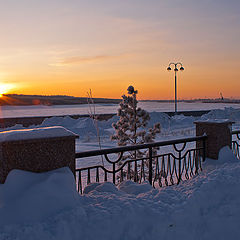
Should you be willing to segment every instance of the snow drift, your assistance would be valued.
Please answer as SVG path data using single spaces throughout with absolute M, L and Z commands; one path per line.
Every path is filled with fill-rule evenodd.
M 68 167 L 44 173 L 36 173 L 19 170 L 12 170 L 9 174 L 4 184 L 0 185 L 0 225 L 12 224 L 29 223 L 37 222 L 45 219 L 49 216 L 59 213 L 67 209 L 73 208 L 76 205 L 79 195 L 76 191 L 75 181 L 72 173 Z

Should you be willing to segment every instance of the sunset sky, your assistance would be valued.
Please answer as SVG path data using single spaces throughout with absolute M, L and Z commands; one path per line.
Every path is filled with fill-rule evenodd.
M 170 0 L 37 0 L 9 0 L 0 2 L 0 91 L 4 92 L 21 94 L 68 95 L 86 97 L 90 87 L 94 97 L 120 98 L 130 84 L 139 90 L 139 99 L 174 99 L 174 72 L 167 72 L 166 68 L 171 61 L 181 61 L 186 70 L 178 73 L 178 95 L 180 99 L 203 98 L 218 98 L 220 92 L 226 97 L 240 98 L 240 4 L 240 0 Z

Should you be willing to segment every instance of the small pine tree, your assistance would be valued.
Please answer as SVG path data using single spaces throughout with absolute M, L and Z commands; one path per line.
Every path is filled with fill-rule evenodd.
M 111 140 L 117 140 L 119 146 L 124 146 L 155 142 L 154 141 L 157 133 L 161 133 L 160 123 L 155 124 L 153 128 L 146 128 L 150 119 L 150 116 L 148 112 L 137 106 L 138 103 L 137 98 L 137 93 L 133 86 L 129 86 L 127 90 L 128 90 L 128 96 L 124 95 L 123 94 L 122 99 L 117 115 L 121 118 L 117 122 L 112 125 L 115 130 L 115 134 L 111 136 Z M 124 160 L 129 159 L 135 159 L 147 156 L 147 151 L 141 151 L 137 150 L 139 151 L 134 151 L 130 152 L 122 158 L 122 161 L 120 161 L 119 165 L 122 165 Z M 156 148 L 153 152 L 153 155 L 156 151 Z

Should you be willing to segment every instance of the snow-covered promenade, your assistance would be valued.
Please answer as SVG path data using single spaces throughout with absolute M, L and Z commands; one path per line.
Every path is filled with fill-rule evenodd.
M 88 240 L 123 239 L 131 240 L 136 239 L 150 240 L 155 239 L 201 239 L 236 239 L 240 232 L 240 193 L 239 189 L 240 179 L 240 163 L 228 147 L 224 147 L 220 152 L 218 160 L 207 159 L 203 165 L 203 171 L 198 175 L 177 185 L 154 189 L 146 182 L 140 185 L 129 181 L 123 182 L 116 187 L 111 183 L 96 183 L 88 186 L 81 196 L 76 190 L 75 178 L 67 167 L 48 172 L 39 174 L 16 170 L 11 171 L 5 183 L 0 185 L 0 240 L 26 240 L 30 239 L 63 240 L 73 240 L 84 239 Z M 240 122 L 240 110 L 231 108 L 220 110 L 214 110 L 200 118 L 180 116 L 170 117 L 163 113 L 151 112 L 150 126 L 159 121 L 163 130 L 157 140 L 172 139 L 181 136 L 195 135 L 194 121 L 210 119 L 229 119 L 236 122 L 234 128 L 239 130 Z M 96 133 L 92 120 L 88 118 L 78 119 L 52 117 L 46 120 L 40 125 L 30 127 L 62 126 L 81 136 L 77 142 L 77 151 L 81 151 L 98 148 Z M 112 133 L 112 123 L 116 122 L 119 117 L 115 116 L 107 121 L 98 122 L 104 148 L 112 147 L 115 143 L 108 138 Z M 19 129 L 24 129 L 20 124 L 6 130 Z
M 29 240 L 27 239 L 64 240 L 87 239 L 91 240 L 110 239 L 142 239 L 146 240 L 157 239 L 208 239 L 236 239 L 240 232 L 239 224 L 240 212 L 240 193 L 239 189 L 240 179 L 240 163 L 228 148 L 223 148 L 218 161 L 206 160 L 203 172 L 191 180 L 185 181 L 176 186 L 166 187 L 159 190 L 152 188 L 147 182 L 141 185 L 127 181 L 116 187 L 112 183 L 94 184 L 85 189 L 85 194 L 81 196 L 76 192 L 74 179 L 70 171 L 65 168 L 46 173 L 37 174 L 16 170 L 12 171 L 4 185 L 0 186 L 0 240 L 15 239 Z

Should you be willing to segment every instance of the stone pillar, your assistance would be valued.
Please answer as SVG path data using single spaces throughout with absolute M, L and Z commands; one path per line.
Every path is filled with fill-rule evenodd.
M 28 171 L 36 172 L 38 173 L 52 170 L 63 167 L 68 166 L 75 176 L 75 140 L 78 136 L 75 134 L 62 127 L 48 127 L 44 128 L 40 128 L 23 130 L 16 130 L 1 132 L 0 135 L 0 183 L 4 183 L 9 172 L 13 169 L 18 169 Z
M 196 125 L 196 136 L 201 136 L 205 134 L 207 135 L 206 146 L 206 157 L 209 158 L 217 160 L 220 149 L 225 146 L 229 146 L 231 149 L 232 143 L 232 125 L 234 122 L 227 120 L 208 120 L 204 121 L 198 121 L 194 122 Z M 201 142 L 197 142 L 197 147 L 200 147 Z

